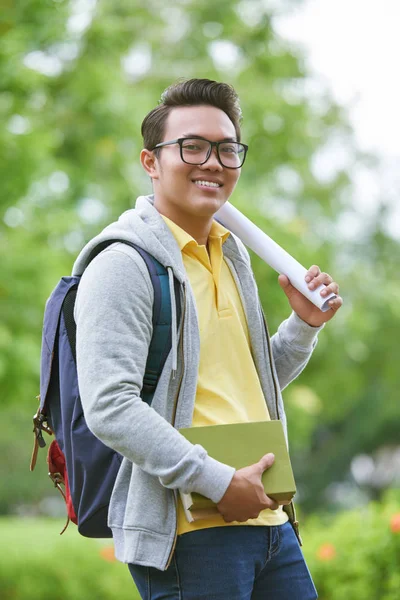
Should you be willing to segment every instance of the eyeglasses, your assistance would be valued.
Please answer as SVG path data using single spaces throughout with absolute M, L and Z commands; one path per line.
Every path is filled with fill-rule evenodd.
M 248 147 L 247 145 L 233 141 L 224 141 L 214 142 L 201 138 L 180 138 L 175 140 L 159 143 L 152 149 L 154 150 L 168 145 L 179 144 L 180 148 L 180 155 L 183 162 L 188 164 L 199 165 L 206 163 L 210 156 L 214 146 L 216 148 L 218 161 L 223 166 L 227 168 L 234 169 L 240 168 L 243 164 L 245 160 Z

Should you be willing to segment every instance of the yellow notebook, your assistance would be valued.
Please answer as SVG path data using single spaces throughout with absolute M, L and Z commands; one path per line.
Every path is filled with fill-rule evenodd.
M 263 455 L 272 452 L 275 456 L 275 463 L 263 473 L 262 480 L 266 494 L 280 504 L 288 504 L 296 493 L 296 487 L 281 420 L 267 421 L 209 426 L 180 429 L 180 433 L 186 437 L 191 443 L 203 446 L 211 457 L 233 467 L 237 470 L 258 462 Z M 189 521 L 210 517 L 214 514 L 218 514 L 216 506 L 211 500 L 197 493 L 186 494 L 181 492 L 181 497 L 186 516 Z

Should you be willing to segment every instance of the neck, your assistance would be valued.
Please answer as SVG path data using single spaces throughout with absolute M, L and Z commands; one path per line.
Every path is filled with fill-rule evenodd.
M 199 245 L 207 245 L 208 238 L 211 228 L 213 220 L 213 216 L 199 217 L 194 217 L 188 214 L 180 212 L 179 213 L 164 206 L 160 205 L 155 200 L 154 205 L 158 212 L 172 221 L 194 238 Z

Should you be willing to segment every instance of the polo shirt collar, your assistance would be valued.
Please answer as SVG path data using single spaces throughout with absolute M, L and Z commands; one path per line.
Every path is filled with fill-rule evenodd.
M 188 233 L 167 217 L 163 215 L 161 215 L 169 227 L 173 234 L 176 240 L 181 251 L 183 251 L 185 247 L 191 244 L 199 245 L 195 239 Z M 222 245 L 231 233 L 219 223 L 213 219 L 210 232 L 209 237 L 215 240 L 221 239 Z

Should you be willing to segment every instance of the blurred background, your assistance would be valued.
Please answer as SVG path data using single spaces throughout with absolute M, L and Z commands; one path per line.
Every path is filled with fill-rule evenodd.
M 37 408 L 41 330 L 45 301 L 61 276 L 69 274 L 76 256 L 84 243 L 135 203 L 136 196 L 152 191 L 139 162 L 141 120 L 157 103 L 164 88 L 180 77 L 205 77 L 233 84 L 241 99 L 243 114 L 242 139 L 251 148 L 232 202 L 305 266 L 317 263 L 340 283 L 344 306 L 324 330 L 312 360 L 302 375 L 284 393 L 288 416 L 291 455 L 298 487 L 297 504 L 304 525 L 305 551 L 322 599 L 400 599 L 400 433 L 399 375 L 400 285 L 398 274 L 400 230 L 400 152 L 398 144 L 400 130 L 398 72 L 400 5 L 394 0 L 173 0 L 113 0 L 0 0 L 0 366 L 0 541 L 6 560 L 0 562 L 0 594 L 2 598 L 116 598 L 133 598 L 129 576 L 122 565 L 115 563 L 110 542 L 80 539 L 72 527 L 59 539 L 65 507 L 48 479 L 44 450 L 40 452 L 36 471 L 28 472 L 33 439 L 31 419 Z M 290 312 L 274 272 L 254 255 L 253 264 L 271 334 Z M 28 562 L 24 550 L 29 543 L 35 549 Z M 38 565 L 48 564 L 43 578 Z

